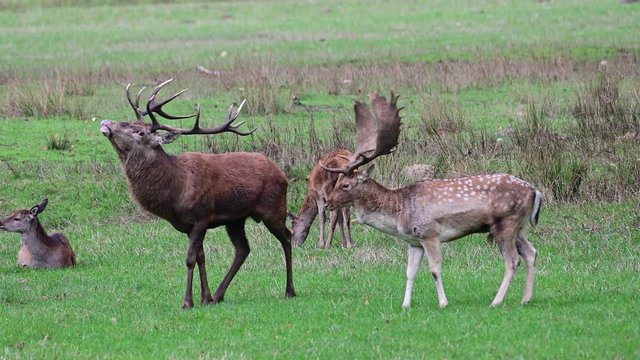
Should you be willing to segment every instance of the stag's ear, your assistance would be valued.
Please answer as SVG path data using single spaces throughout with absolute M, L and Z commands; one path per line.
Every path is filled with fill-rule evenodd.
M 357 177 L 359 183 L 361 183 L 369 179 L 370 175 L 370 173 L 374 170 L 375 166 L 375 164 L 371 164 L 371 165 L 360 173 Z
M 30 215 L 33 217 L 37 216 L 39 213 L 43 212 L 48 204 L 48 199 L 46 198 L 43 200 L 38 204 L 34 206 L 30 209 Z
M 176 140 L 181 134 L 181 133 L 177 131 L 173 131 L 171 132 L 167 132 L 162 134 L 158 134 L 157 137 L 157 141 L 159 145 L 167 144 L 172 142 Z

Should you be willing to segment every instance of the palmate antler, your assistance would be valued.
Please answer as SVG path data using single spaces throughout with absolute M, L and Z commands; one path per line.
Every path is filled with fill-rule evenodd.
M 152 122 L 152 131 L 163 130 L 174 132 L 178 132 L 183 135 L 202 134 L 216 134 L 224 132 L 231 132 L 243 136 L 249 135 L 257 129 L 246 132 L 242 132 L 237 129 L 245 122 L 243 122 L 233 125 L 232 124 L 237 118 L 246 101 L 246 98 L 235 110 L 235 103 L 229 107 L 227 117 L 225 123 L 217 127 L 211 128 L 200 128 L 199 124 L 200 118 L 200 105 L 196 105 L 195 113 L 190 115 L 176 116 L 170 115 L 165 112 L 162 107 L 179 96 L 188 89 L 184 89 L 165 100 L 159 103 L 155 101 L 157 95 L 161 88 L 174 80 L 170 79 L 155 87 L 146 106 L 146 111 L 140 110 L 139 103 L 141 95 L 145 89 L 144 86 L 138 93 L 134 102 L 129 91 L 131 84 L 128 84 L 126 88 L 126 95 L 128 100 L 136 115 L 138 121 L 144 121 L 144 116 L 149 115 Z M 161 124 L 157 120 L 154 113 L 166 119 L 176 120 L 177 119 L 185 119 L 195 117 L 195 121 L 194 126 L 190 129 L 183 129 Z
M 370 95 L 371 103 L 371 107 L 364 103 L 357 101 L 354 107 L 355 113 L 357 145 L 354 154 L 348 159 L 349 163 L 343 168 L 329 168 L 320 163 L 323 169 L 333 172 L 341 173 L 349 175 L 357 168 L 372 161 L 379 156 L 390 154 L 398 144 L 398 139 L 400 131 L 401 119 L 399 113 L 402 108 L 397 108 L 396 104 L 399 96 L 395 96 L 391 91 L 391 102 L 387 102 L 386 98 L 375 93 Z

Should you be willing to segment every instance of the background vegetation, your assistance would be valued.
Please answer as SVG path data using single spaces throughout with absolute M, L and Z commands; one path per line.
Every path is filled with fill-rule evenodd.
M 500 357 L 505 358 L 640 357 L 637 295 L 640 248 L 640 158 L 639 5 L 607 1 L 417 1 L 399 5 L 386 2 L 259 2 L 116 1 L 0 0 L 0 209 L 2 215 L 49 197 L 51 206 L 41 217 L 47 228 L 65 232 L 78 253 L 78 267 L 60 271 L 20 269 L 16 264 L 18 235 L 0 233 L 0 358 L 107 358 L 140 357 L 199 358 L 341 357 L 420 358 Z M 247 126 L 259 128 L 253 136 L 240 139 L 232 135 L 185 137 L 166 148 L 169 152 L 259 150 L 278 162 L 290 178 L 289 207 L 295 213 L 306 195 L 305 177 L 321 154 L 339 147 L 353 148 L 353 101 L 373 91 L 400 93 L 403 110 L 403 133 L 397 153 L 379 161 L 376 179 L 392 187 L 415 181 L 402 169 L 417 162 L 431 165 L 437 178 L 506 171 L 534 183 L 546 196 L 539 228 L 528 232 L 539 253 L 539 278 L 533 305 L 522 307 L 518 303 L 525 278 L 519 273 L 503 308 L 487 308 L 502 278 L 503 264 L 498 250 L 477 236 L 444 245 L 444 279 L 451 306 L 440 311 L 431 277 L 418 277 L 412 311 L 401 311 L 406 254 L 404 244 L 364 226 L 354 225 L 355 249 L 315 250 L 316 225 L 306 245 L 294 251 L 294 275 L 299 297 L 284 301 L 284 265 L 278 243 L 258 224 L 248 226 L 253 251 L 221 305 L 180 311 L 184 284 L 186 240 L 164 222 L 142 213 L 131 201 L 114 151 L 98 131 L 101 119 L 125 120 L 133 116 L 123 94 L 126 83 L 151 87 L 167 78 L 177 79 L 166 93 L 186 87 L 191 89 L 168 109 L 174 113 L 187 113 L 199 102 L 211 125 L 221 121 L 230 102 L 248 98 Z M 223 230 L 213 230 L 205 241 L 212 285 L 222 278 L 233 255 Z

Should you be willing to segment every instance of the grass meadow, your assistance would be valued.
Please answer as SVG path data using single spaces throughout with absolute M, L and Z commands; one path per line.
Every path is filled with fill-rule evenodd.
M 196 358 L 207 359 L 266 358 L 604 358 L 631 359 L 640 357 L 640 108 L 640 4 L 617 1 L 413 1 L 399 4 L 379 1 L 276 2 L 248 1 L 229 2 L 82 0 L 0 0 L 0 217 L 49 197 L 49 208 L 39 216 L 46 229 L 65 232 L 78 255 L 76 268 L 57 270 L 20 269 L 16 263 L 20 240 L 18 234 L 0 233 L 0 358 Z M 489 308 L 505 271 L 500 251 L 480 234 L 443 245 L 443 276 L 450 306 L 439 310 L 435 288 L 425 261 L 416 281 L 412 309 L 402 311 L 407 251 L 404 243 L 360 224 L 353 224 L 355 248 L 316 249 L 318 230 L 315 222 L 305 245 L 293 249 L 294 280 L 298 297 L 284 299 L 285 271 L 281 245 L 259 224 L 248 222 L 247 232 L 252 252 L 219 306 L 199 306 L 199 285 L 194 286 L 195 308 L 181 310 L 185 286 L 187 239 L 168 224 L 141 211 L 130 199 L 115 151 L 98 130 L 101 119 L 124 120 L 134 117 L 123 92 L 127 83 L 150 87 L 168 78 L 176 79 L 164 95 L 186 87 L 191 89 L 167 108 L 170 113 L 188 113 L 200 102 L 205 124 L 222 123 L 229 103 L 246 98 L 245 126 L 258 129 L 253 136 L 185 136 L 164 148 L 173 154 L 185 151 L 222 152 L 243 150 L 263 152 L 276 161 L 289 177 L 288 207 L 295 214 L 306 195 L 305 177 L 321 155 L 338 147 L 354 148 L 353 102 L 374 91 L 399 93 L 404 125 L 396 153 L 379 160 L 373 178 L 388 186 L 401 186 L 415 181 L 402 169 L 417 162 L 432 165 L 436 178 L 507 171 L 534 184 L 545 196 L 538 228 L 526 230 L 538 253 L 538 276 L 532 305 L 519 304 L 524 287 L 524 269 L 519 270 L 503 306 Z M 210 286 L 215 288 L 230 266 L 234 251 L 223 229 L 209 230 L 205 243 Z

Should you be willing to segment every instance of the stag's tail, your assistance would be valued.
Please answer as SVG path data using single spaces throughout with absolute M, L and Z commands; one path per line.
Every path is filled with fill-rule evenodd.
M 534 201 L 530 217 L 530 222 L 533 227 L 537 225 L 541 208 L 542 202 L 542 193 L 536 190 L 535 193 Z

